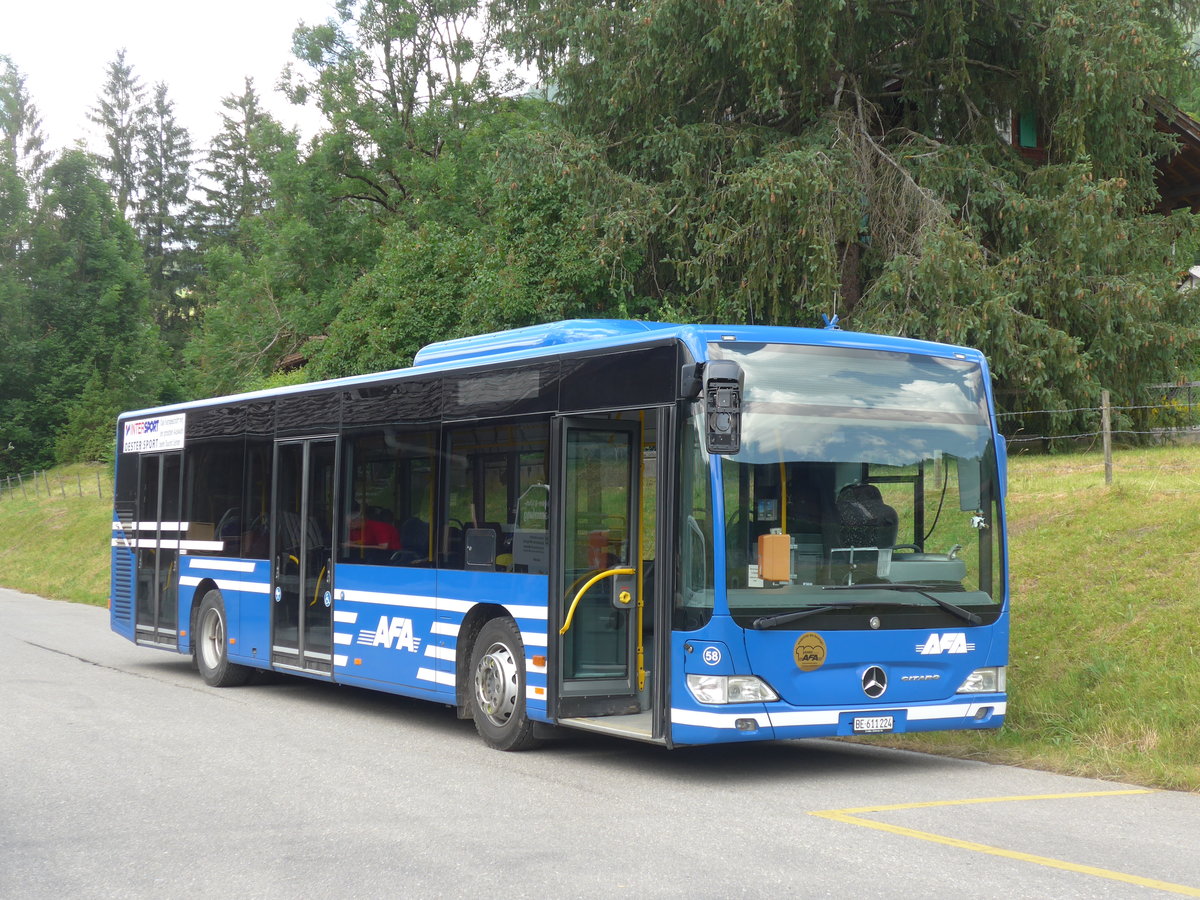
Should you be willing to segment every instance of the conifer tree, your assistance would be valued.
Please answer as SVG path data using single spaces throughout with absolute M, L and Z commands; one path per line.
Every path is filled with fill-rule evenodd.
M 36 384 L 30 374 L 36 359 L 36 342 L 30 323 L 30 296 L 26 252 L 30 234 L 30 192 L 18 161 L 20 129 L 15 126 L 7 95 L 0 104 L 0 190 L 0 475 L 17 473 L 47 461 L 47 444 L 40 440 L 29 413 L 35 408 Z
M 30 191 L 34 191 L 50 158 L 42 132 L 40 115 L 26 88 L 25 77 L 7 57 L 0 56 L 0 137 L 6 145 L 12 163 Z
M 241 94 L 231 94 L 222 99 L 221 130 L 214 138 L 208 151 L 206 163 L 200 170 L 207 182 L 202 187 L 206 200 L 203 207 L 204 229 L 209 240 L 231 242 L 236 239 L 239 223 L 266 208 L 270 201 L 270 181 L 263 158 L 269 154 L 273 131 L 266 126 L 279 124 L 263 109 L 252 78 L 246 76 Z
M 120 410 L 153 404 L 162 398 L 166 375 L 164 352 L 150 317 L 141 249 L 132 228 L 119 213 L 107 187 L 95 170 L 93 160 L 81 150 L 69 150 L 47 169 L 44 199 L 36 213 L 28 256 L 31 294 L 29 308 L 38 344 L 37 365 L 28 375 L 38 387 L 39 402 L 30 415 L 42 440 L 51 442 L 58 460 L 104 459 L 112 453 L 112 424 Z
M 130 64 L 125 60 L 126 51 L 122 48 L 106 69 L 106 80 L 96 104 L 89 114 L 90 120 L 100 126 L 106 150 L 100 157 L 102 168 L 115 199 L 118 211 L 127 218 L 137 202 L 140 141 L 147 113 L 144 103 L 145 90 Z
M 177 349 L 184 341 L 191 303 L 188 290 L 192 277 L 189 219 L 192 208 L 189 197 L 192 149 L 189 133 L 176 122 L 173 102 L 168 98 L 166 84 L 158 83 L 140 135 L 140 197 L 137 205 L 136 226 L 142 242 L 146 269 L 149 280 L 151 310 L 164 336 Z

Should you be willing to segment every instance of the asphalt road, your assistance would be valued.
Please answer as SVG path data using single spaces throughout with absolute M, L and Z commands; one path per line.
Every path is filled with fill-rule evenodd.
M 0 898 L 259 897 L 753 897 L 1200 897 L 1200 795 L 1148 791 L 1125 785 L 828 741 L 809 741 L 673 751 L 581 734 L 520 755 L 492 751 L 446 707 L 276 675 L 236 689 L 208 689 L 184 657 L 134 646 L 108 631 L 107 611 L 0 591 Z

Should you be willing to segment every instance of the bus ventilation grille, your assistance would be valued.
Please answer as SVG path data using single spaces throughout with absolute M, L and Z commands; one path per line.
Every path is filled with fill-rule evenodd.
M 114 619 L 127 623 L 132 619 L 134 562 L 133 554 L 123 550 L 119 549 L 114 551 L 111 592 L 112 614 Z

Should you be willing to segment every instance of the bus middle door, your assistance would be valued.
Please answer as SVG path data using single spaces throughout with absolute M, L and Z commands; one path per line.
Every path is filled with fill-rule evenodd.
M 272 591 L 272 662 L 276 667 L 326 675 L 332 673 L 332 540 L 334 521 L 336 474 L 336 450 L 333 438 L 284 440 L 276 443 L 275 486 L 271 520 L 273 556 Z

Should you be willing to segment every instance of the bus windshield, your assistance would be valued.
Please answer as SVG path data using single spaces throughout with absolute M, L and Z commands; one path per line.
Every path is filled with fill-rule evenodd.
M 964 627 L 996 621 L 1003 600 L 995 454 L 982 367 L 969 359 L 850 348 L 731 342 L 711 345 L 711 358 L 736 360 L 744 372 L 741 451 L 723 458 L 727 593 L 731 615 L 743 627 L 812 629 Z

